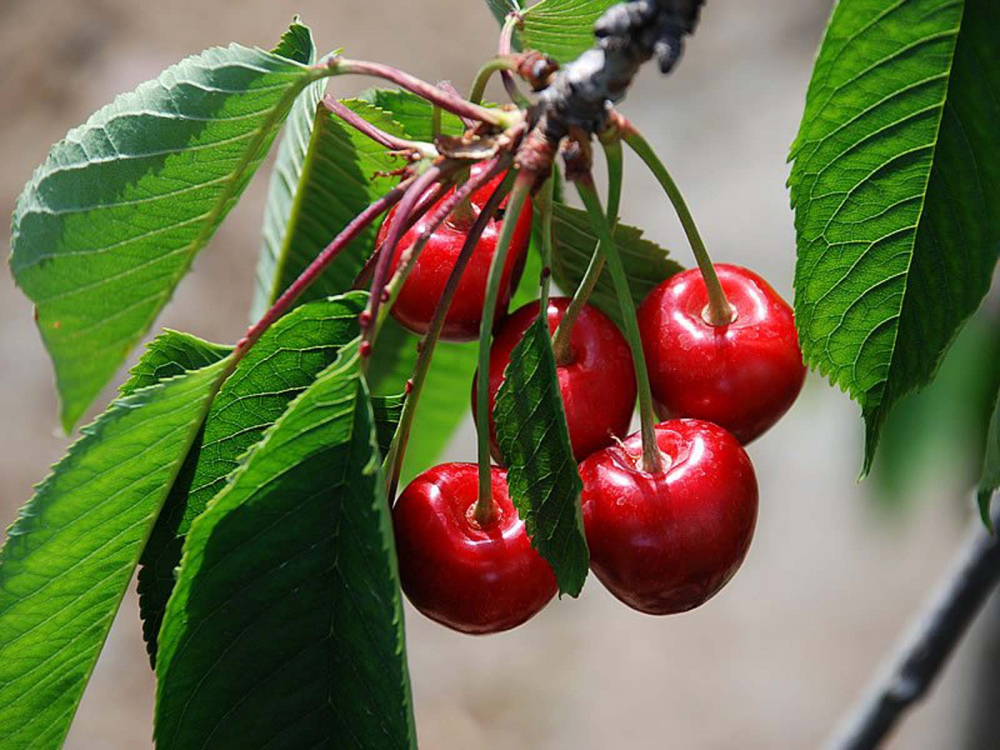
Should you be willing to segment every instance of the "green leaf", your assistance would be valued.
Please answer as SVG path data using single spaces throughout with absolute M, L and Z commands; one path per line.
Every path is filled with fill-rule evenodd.
M 508 469 L 507 480 L 511 499 L 525 525 L 532 544 L 553 568 L 561 593 L 578 596 L 588 573 L 589 555 L 584 529 L 580 499 L 582 484 L 573 454 L 560 392 L 549 327 L 546 319 L 538 315 L 513 351 L 497 396 L 494 411 L 497 440 Z
M 391 114 L 394 121 L 400 124 L 409 139 L 429 142 L 433 141 L 432 120 L 433 107 L 428 101 L 408 91 L 394 89 L 372 88 L 359 95 L 362 100 Z M 465 131 L 464 125 L 459 117 L 449 112 L 442 112 L 442 134 L 458 136 Z
M 290 285 L 355 216 L 397 184 L 396 178 L 375 176 L 400 165 L 382 146 L 345 124 L 336 116 L 317 103 L 322 94 L 321 87 L 317 92 L 309 91 L 300 99 L 279 150 L 278 160 L 270 184 L 263 229 L 263 245 L 257 270 L 257 281 L 253 306 L 253 318 L 259 318 L 276 298 Z M 300 299 L 299 303 L 347 291 L 374 247 L 378 224 L 372 224 L 346 248 Z M 381 129 L 397 135 L 405 134 L 392 115 L 362 100 L 345 100 L 344 104 Z
M 796 313 L 802 347 L 808 362 L 860 403 L 866 425 L 865 472 L 870 466 L 885 417 L 902 395 L 929 382 L 957 332 L 987 292 L 1000 247 L 1000 145 L 995 126 L 1000 119 L 1000 49 L 995 42 L 995 29 L 1000 27 L 1000 7 L 988 0 L 902 0 L 889 4 L 876 0 L 842 0 L 834 10 L 810 85 L 803 122 L 790 156 L 795 161 L 790 180 L 797 232 Z
M 983 470 L 978 489 L 978 502 L 982 519 L 987 528 L 993 533 L 994 529 L 990 512 L 993 493 L 1000 487 L 1000 396 L 998 396 L 990 421 L 985 454 L 983 462 Z
M 554 205 L 553 228 L 554 241 L 552 269 L 554 281 L 565 294 L 573 294 L 582 279 L 598 242 L 586 212 L 558 203 Z M 638 306 L 652 289 L 663 281 L 682 270 L 680 265 L 668 258 L 668 251 L 645 239 L 640 229 L 619 223 L 615 229 L 615 238 L 625 269 L 633 299 Z M 620 325 L 621 314 L 609 271 L 604 269 L 589 301 Z
M 371 396 L 372 408 L 374 416 L 377 442 L 379 451 L 383 458 L 387 455 L 400 420 L 405 399 L 403 394 L 383 396 Z
M 594 28 L 595 22 L 608 8 L 621 0 L 542 0 L 523 12 L 524 22 L 518 34 L 522 47 L 540 50 L 563 63 L 571 61 L 595 45 Z
M 354 292 L 342 297 L 310 303 L 295 309 L 273 325 L 244 357 L 220 390 L 206 417 L 203 430 L 194 444 L 166 502 L 142 554 L 138 588 L 144 635 L 151 660 L 155 663 L 157 637 L 168 600 L 174 585 L 174 573 L 181 560 L 183 540 L 195 518 L 204 511 L 210 499 L 224 487 L 226 479 L 239 465 L 241 458 L 282 414 L 290 402 L 311 384 L 317 376 L 335 360 L 340 349 L 359 334 L 358 318 L 368 296 L 362 292 Z
M 207 50 L 164 71 L 160 77 L 118 97 L 55 145 L 22 192 L 13 215 L 11 267 L 16 282 L 36 305 L 37 325 L 54 364 L 62 405 L 62 423 L 68 432 L 146 332 L 197 254 L 236 202 L 263 158 L 298 92 L 331 71 L 258 49 L 235 45 Z M 308 31 L 296 24 L 282 40 L 279 51 L 301 53 L 300 44 Z
M 60 748 L 144 544 L 228 366 L 227 351 L 183 334 L 167 332 L 152 342 L 121 397 L 83 433 L 22 510 L 0 554 L 0 746 L 6 748 Z
M 457 429 L 471 409 L 471 385 L 477 362 L 477 346 L 472 343 L 457 343 L 440 341 L 436 347 L 417 407 L 401 473 L 401 486 L 405 486 L 411 479 L 434 464 L 452 439 Z M 398 393 L 403 390 L 412 373 L 416 362 L 418 337 L 408 332 L 393 319 L 388 318 L 375 346 L 369 373 L 372 391 L 379 394 Z
M 360 372 L 356 346 L 351 346 L 290 406 L 194 524 L 185 543 L 183 562 L 160 636 L 155 734 L 159 750 L 194 747 L 231 748 L 416 748 L 406 661 L 402 610 L 393 538 L 368 394 Z

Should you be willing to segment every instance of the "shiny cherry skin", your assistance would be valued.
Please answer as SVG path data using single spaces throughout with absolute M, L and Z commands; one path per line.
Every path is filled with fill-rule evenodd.
M 736 265 L 718 264 L 714 267 L 736 317 L 729 325 L 713 326 L 702 316 L 708 303 L 706 285 L 697 268 L 677 274 L 654 289 L 639 308 L 638 317 L 651 386 L 661 418 L 687 417 L 712 421 L 731 431 L 745 446 L 772 426 L 790 408 L 801 390 L 806 372 L 790 306 L 759 275 Z
M 471 212 L 458 215 L 454 214 L 434 232 L 420 254 L 392 309 L 393 316 L 405 327 L 418 334 L 425 333 L 473 222 L 496 187 L 502 182 L 504 175 L 500 175 L 470 196 Z M 478 336 L 490 264 L 496 251 L 502 222 L 495 217 L 487 225 L 463 273 L 446 317 L 441 336 L 444 340 L 467 341 Z M 497 302 L 496 315 L 498 321 L 506 313 L 512 291 L 520 279 L 529 243 L 532 218 L 531 201 L 526 201 L 516 226 L 501 280 L 501 292 Z M 403 252 L 414 244 L 427 225 L 433 207 L 401 239 L 391 260 L 390 273 L 396 273 Z M 383 223 L 377 237 L 378 247 L 383 242 L 395 213 L 395 207 Z M 476 165 L 471 168 L 472 177 L 479 175 L 483 167 Z M 446 200 L 453 191 L 449 191 L 440 201 Z
M 640 469 L 642 446 L 638 432 L 623 442 L 595 453 L 579 466 L 583 482 L 582 507 L 593 572 L 616 598 L 640 612 L 661 615 L 683 612 L 698 607 L 719 591 L 738 570 L 750 546 L 757 517 L 758 491 L 753 465 L 738 441 L 729 432 L 710 422 L 684 419 L 665 422 L 655 426 L 656 439 L 665 461 L 665 472 L 653 475 Z
M 570 337 L 571 361 L 556 367 L 574 457 L 579 461 L 627 433 L 636 401 L 636 385 L 631 354 L 628 344 L 613 322 L 595 307 L 586 304 L 573 327 Z M 539 302 L 535 301 L 518 309 L 497 329 L 490 353 L 489 382 L 490 427 L 493 455 L 500 459 L 492 416 L 496 395 L 504 379 L 504 374 L 513 350 L 538 315 Z M 554 333 L 570 303 L 570 298 L 551 298 L 547 309 L 549 329 Z M 472 399 L 473 415 L 477 420 L 475 384 L 474 378 Z
M 482 528 L 472 515 L 478 494 L 478 467 L 470 463 L 446 463 L 429 469 L 413 480 L 399 497 L 392 512 L 402 588 L 413 605 L 432 620 L 466 634 L 490 634 L 514 628 L 538 613 L 556 595 L 557 583 L 552 569 L 532 546 L 508 494 L 505 469 L 492 468 L 492 492 L 496 513 L 493 522 Z

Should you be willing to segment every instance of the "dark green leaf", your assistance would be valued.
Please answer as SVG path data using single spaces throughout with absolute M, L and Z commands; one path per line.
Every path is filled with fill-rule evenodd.
M 990 0 L 904 0 L 889 4 L 875 0 L 843 0 L 836 7 L 817 61 L 800 131 L 791 155 L 795 161 L 790 181 L 797 230 L 796 315 L 806 360 L 860 403 L 866 423 L 865 472 L 870 466 L 885 416 L 902 395 L 929 382 L 956 333 L 987 292 L 1000 247 L 1000 141 L 995 134 L 1000 116 L 1000 50 L 994 36 L 1000 24 L 1000 8 Z
M 390 395 L 388 396 L 373 396 L 371 400 L 375 423 L 377 443 L 383 459 L 387 454 L 400 420 L 405 399 L 404 395 Z
M 185 543 L 184 558 L 160 636 L 155 734 L 159 750 L 196 747 L 253 749 L 327 747 L 331 748 L 416 748 L 405 652 L 401 601 L 388 505 L 383 490 L 373 417 L 355 346 L 351 346 L 288 408 L 191 528 Z
M 60 748 L 144 544 L 228 366 L 225 350 L 180 333 L 167 332 L 152 342 L 119 400 L 83 432 L 21 512 L 0 555 L 0 745 L 4 748 Z
M 139 578 L 140 610 L 145 638 L 151 659 L 155 661 L 157 637 L 166 605 L 174 584 L 174 572 L 180 562 L 183 539 L 195 518 L 203 512 L 211 498 L 225 486 L 226 479 L 239 465 L 241 458 L 282 414 L 290 402 L 312 383 L 316 376 L 335 360 L 341 347 L 353 340 L 359 333 L 357 318 L 365 306 L 366 293 L 354 292 L 342 297 L 310 303 L 294 310 L 274 324 L 240 362 L 215 399 L 208 413 L 202 433 L 196 441 L 178 477 L 142 554 Z
M 270 185 L 263 230 L 263 245 L 257 270 L 253 317 L 258 318 L 355 216 L 396 184 L 397 178 L 375 176 L 401 165 L 380 145 L 345 124 L 335 115 L 316 103 L 322 94 L 321 89 L 307 91 L 298 104 L 279 149 L 279 155 Z M 366 229 L 346 248 L 300 299 L 299 303 L 347 291 L 374 247 L 377 228 L 376 224 Z M 398 135 L 404 133 L 390 114 L 361 100 L 346 100 L 344 104 L 383 130 Z M 311 108 L 307 123 L 305 109 Z
M 553 220 L 553 279 L 564 293 L 572 294 L 582 279 L 598 242 L 586 212 L 561 204 L 555 204 Z M 638 306 L 653 288 L 682 269 L 680 265 L 668 258 L 668 251 L 643 238 L 641 229 L 618 223 L 615 230 L 616 243 L 624 265 L 633 299 Z M 589 301 L 618 323 L 622 320 L 609 270 L 604 269 Z
M 233 45 L 188 58 L 106 106 L 56 144 L 23 191 L 13 215 L 11 266 L 16 282 L 36 304 L 37 324 L 55 367 L 64 427 L 69 430 L 148 329 L 191 263 L 240 196 L 264 156 L 298 92 L 330 71 L 262 50 Z M 305 31 L 293 30 L 279 48 L 289 51 Z
M 428 142 L 433 141 L 432 122 L 432 105 L 426 100 L 408 91 L 393 89 L 372 88 L 362 93 L 360 98 L 378 108 L 392 114 L 393 119 L 402 126 L 408 138 Z M 448 112 L 442 112 L 442 133 L 449 135 L 461 135 L 465 128 L 460 118 Z
M 580 499 L 582 484 L 572 450 L 559 387 L 548 321 L 538 316 L 513 351 L 497 396 L 494 411 L 497 440 L 508 469 L 507 478 L 511 499 L 525 525 L 533 545 L 550 564 L 557 577 L 560 591 L 576 597 L 582 589 L 588 571 L 589 553 L 584 531 Z
M 408 442 L 400 481 L 402 486 L 435 463 L 471 409 L 471 384 L 477 361 L 477 347 L 470 343 L 438 342 L 430 368 L 416 409 L 410 438 Z M 369 376 L 373 393 L 399 393 L 412 373 L 416 362 L 418 337 L 405 330 L 391 317 L 386 322 L 375 346 Z

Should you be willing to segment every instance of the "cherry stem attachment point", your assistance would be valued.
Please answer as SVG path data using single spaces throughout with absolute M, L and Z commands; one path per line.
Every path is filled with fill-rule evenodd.
M 496 127 L 505 128 L 513 123 L 501 110 L 492 110 L 473 103 L 396 68 L 379 63 L 334 57 L 327 64 L 341 74 L 354 74 L 378 77 L 390 81 L 444 109 L 462 117 L 487 123 Z
M 651 474 L 658 474 L 664 471 L 662 457 L 655 436 L 655 425 L 657 421 L 654 411 L 647 369 L 634 304 L 622 261 L 613 237 L 612 229 L 603 209 L 591 175 L 588 173 L 574 183 L 589 215 L 591 223 L 599 238 L 612 277 L 622 313 L 625 336 L 629 344 L 633 360 L 638 392 L 643 452 L 641 470 Z
M 570 344 L 572 329 L 597 284 L 605 265 L 604 245 L 598 241 L 585 273 L 570 303 L 553 336 L 553 350 L 558 365 L 565 365 L 571 361 L 572 353 Z M 623 150 L 619 141 L 614 141 L 604 145 L 604 151 L 608 169 L 609 186 L 608 191 L 607 218 L 613 228 L 617 225 L 621 197 L 623 177 Z
M 497 301 L 503 274 L 516 226 L 525 202 L 537 177 L 535 173 L 522 169 L 516 176 L 504 217 L 496 250 L 491 262 L 484 302 L 480 330 L 478 366 L 476 381 L 476 399 L 477 413 L 480 417 L 477 423 L 479 486 L 478 498 L 474 512 L 475 519 L 482 526 L 488 525 L 495 517 L 495 507 L 492 497 L 492 482 L 490 448 L 489 369 L 491 339 Z
M 416 364 L 410 380 L 411 387 L 403 406 L 399 424 L 385 459 L 387 482 L 387 497 L 391 499 L 395 496 L 410 432 L 418 403 L 445 320 L 463 273 L 485 229 L 496 213 L 502 201 L 509 191 L 510 185 L 508 180 L 496 188 L 482 208 L 471 226 L 436 307 L 427 332 L 422 339 Z M 511 159 L 507 158 L 498 163 L 497 172 L 509 167 Z
M 400 201 L 412 184 L 413 177 L 401 183 L 370 205 L 353 219 L 327 246 L 300 275 L 278 298 L 257 322 L 249 328 L 234 350 L 234 362 L 242 358 L 272 324 L 288 311 L 301 294 L 307 289 L 354 239 L 379 216 Z
M 399 151 L 415 151 L 425 158 L 433 159 L 438 157 L 438 153 L 432 144 L 414 141 L 398 137 L 384 131 L 366 120 L 332 96 L 328 95 L 322 99 L 323 106 L 352 127 L 386 148 Z
M 703 315 L 705 321 L 711 325 L 722 326 L 732 323 L 735 318 L 734 311 L 726 296 L 716 273 L 708 252 L 682 194 L 666 168 L 649 144 L 633 127 L 629 126 L 624 132 L 624 140 L 643 161 L 658 181 L 673 205 L 688 239 L 706 285 L 709 303 Z

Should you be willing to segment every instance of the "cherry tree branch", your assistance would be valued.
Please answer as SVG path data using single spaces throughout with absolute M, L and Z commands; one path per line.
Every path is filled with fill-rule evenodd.
M 555 73 L 541 93 L 531 115 L 535 126 L 528 140 L 532 147 L 522 150 L 521 159 L 528 166 L 543 170 L 563 138 L 576 130 L 594 136 L 603 130 L 612 104 L 622 100 L 641 66 L 656 55 L 662 73 L 669 72 L 680 58 L 685 36 L 693 32 L 703 0 L 637 0 L 611 6 L 595 24 L 596 45 Z
M 866 750 L 878 747 L 907 710 L 925 696 L 981 608 L 1000 581 L 1000 538 L 987 532 L 978 517 L 974 522 L 948 573 L 938 589 L 911 625 L 887 667 L 873 682 L 855 707 L 843 720 L 827 746 L 831 750 Z M 993 512 L 994 524 L 1000 523 L 1000 504 Z

